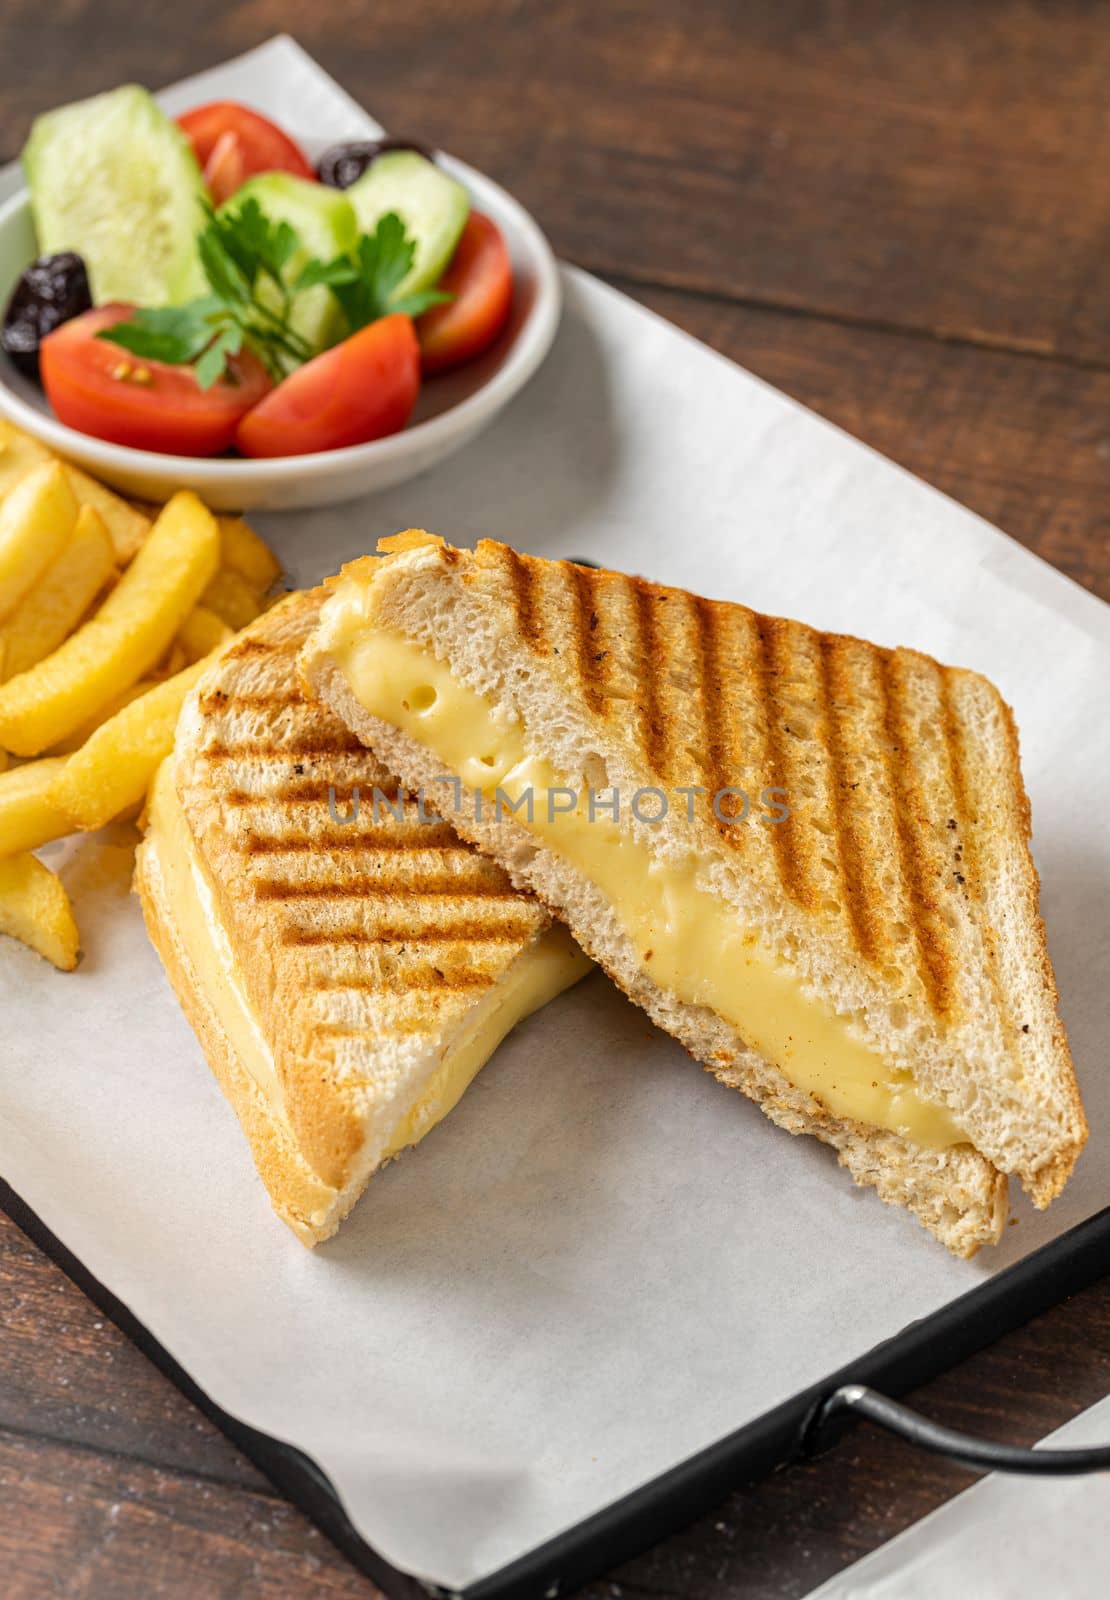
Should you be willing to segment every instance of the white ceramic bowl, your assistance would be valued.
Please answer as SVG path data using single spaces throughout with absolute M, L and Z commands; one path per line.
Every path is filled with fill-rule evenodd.
M 473 438 L 514 396 L 540 364 L 554 339 L 562 303 L 557 265 L 547 241 L 531 216 L 499 185 L 449 156 L 436 159 L 469 189 L 474 205 L 494 220 L 506 239 L 514 269 L 514 300 L 509 325 L 490 352 L 456 371 L 425 382 L 412 420 L 403 432 L 366 444 L 325 452 L 274 459 L 189 458 L 145 451 L 101 441 L 63 425 L 54 416 L 39 385 L 25 377 L 0 353 L 0 414 L 114 486 L 142 499 L 163 500 L 179 488 L 191 488 L 216 510 L 295 509 L 342 502 L 398 484 L 431 467 Z M 0 208 L 0 307 L 5 306 L 16 279 L 37 252 L 26 190 Z

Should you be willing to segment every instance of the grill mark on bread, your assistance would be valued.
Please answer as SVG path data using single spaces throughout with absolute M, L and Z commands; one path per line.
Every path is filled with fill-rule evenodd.
M 243 690 L 230 690 L 216 687 L 198 696 L 197 705 L 203 716 L 242 710 L 283 711 L 306 704 L 305 696 L 296 688 L 290 689 L 289 694 L 254 693 Z M 335 723 L 337 733 L 342 725 Z
M 577 646 L 579 679 L 585 702 L 593 713 L 604 715 L 606 697 L 603 685 L 606 675 L 605 663 L 608 653 L 603 647 L 604 632 L 592 570 L 565 561 L 562 566 L 567 576 L 572 600 L 572 629 Z
M 272 808 L 276 804 L 311 804 L 328 805 L 329 791 L 334 791 L 335 805 L 346 809 L 352 801 L 353 787 L 360 789 L 360 804 L 363 791 L 362 779 L 353 784 L 346 779 L 325 778 L 316 781 L 288 784 L 274 789 L 260 789 L 256 791 L 236 790 L 229 792 L 223 799 L 229 809 L 244 809 L 252 807 Z
M 316 804 L 325 808 L 333 791 L 335 806 L 345 812 L 353 802 L 353 792 L 357 787 L 360 797 L 360 813 L 372 814 L 375 786 L 379 791 L 378 808 L 380 813 L 393 812 L 403 798 L 405 815 L 403 821 L 410 822 L 409 813 L 417 807 L 417 797 L 406 792 L 402 795 L 391 793 L 366 774 L 342 774 L 326 773 L 318 778 L 282 783 L 275 787 L 260 787 L 256 790 L 234 789 L 227 792 L 222 798 L 226 808 L 239 810 L 255 807 L 271 808 L 275 805 L 299 805 Z M 424 815 L 427 821 L 419 825 L 429 829 L 441 822 L 425 805 Z M 276 763 L 276 770 L 279 774 L 286 763 Z
M 259 900 L 280 901 L 325 899 L 332 900 L 355 899 L 384 902 L 431 902 L 435 914 L 435 903 L 444 899 L 514 902 L 519 897 L 509 884 L 453 878 L 449 873 L 441 878 L 401 884 L 392 879 L 385 884 L 368 875 L 347 879 L 314 880 L 302 883 L 286 879 L 265 879 L 255 883 L 253 892 Z
M 818 636 L 821 676 L 821 695 L 829 763 L 832 817 L 844 891 L 842 899 L 857 947 L 866 960 L 876 962 L 882 944 L 874 894 L 868 891 L 869 876 L 863 835 L 858 818 L 858 808 L 866 803 L 848 777 L 846 751 L 852 732 L 842 727 L 840 707 L 851 700 L 853 692 L 842 656 L 842 641 L 835 636 L 824 634 Z
M 659 678 L 666 663 L 660 659 L 660 642 L 657 632 L 655 607 L 665 599 L 661 592 L 648 584 L 627 585 L 631 592 L 636 641 L 635 657 L 638 664 L 638 677 L 641 747 L 650 771 L 667 782 L 670 770 L 670 750 L 666 720 L 662 714 L 662 686 Z
M 996 933 L 987 916 L 976 821 L 973 817 L 959 725 L 952 702 L 953 673 L 948 669 L 941 668 L 938 675 L 941 706 L 941 727 L 955 801 L 954 857 L 959 863 L 956 868 L 975 908 L 974 919 L 982 940 L 986 960 L 988 979 L 996 1005 L 1006 1047 L 1012 1054 L 1017 1048 L 1017 1030 L 999 973 Z
M 434 994 L 488 989 L 502 969 L 499 965 L 493 973 L 471 968 L 449 973 L 435 970 L 430 974 L 422 968 L 400 965 L 390 972 L 387 982 L 378 971 L 349 978 L 335 978 L 323 975 L 307 985 L 310 992 L 325 994 L 376 994 L 381 992 Z
M 546 636 L 542 603 L 537 604 L 534 576 L 531 562 L 508 547 L 500 547 L 501 557 L 508 580 L 517 626 L 526 643 L 538 654 L 546 653 Z
M 353 1039 L 362 1040 L 366 1038 L 367 1024 L 353 1024 L 320 1019 L 316 1024 L 316 1032 L 322 1039 L 335 1040 Z M 430 1032 L 430 1019 L 422 1014 L 415 1017 L 390 1016 L 388 1026 L 390 1034 L 397 1038 Z M 372 1080 L 347 1079 L 348 1083 L 372 1082 Z
M 686 595 L 673 601 L 672 620 L 677 616 L 681 630 L 682 648 L 667 674 L 668 692 L 668 723 L 673 722 L 675 731 L 671 741 L 671 782 L 677 786 L 681 779 L 683 787 L 695 785 L 705 786 L 710 738 L 708 726 L 706 671 L 704 652 L 704 626 L 696 597 Z M 688 805 L 692 797 L 686 796 Z
M 326 806 L 333 795 L 336 806 L 346 807 L 353 802 L 354 789 L 359 791 L 360 815 L 364 808 L 368 813 L 373 809 L 374 789 L 378 789 L 378 807 L 380 813 L 390 812 L 391 818 L 399 804 L 403 804 L 406 822 L 410 810 L 415 810 L 417 797 L 406 792 L 392 794 L 365 774 L 341 775 L 326 773 L 318 778 L 286 783 L 277 788 L 261 788 L 256 790 L 234 789 L 223 798 L 229 807 L 272 806 L 276 803 L 295 805 L 319 804 Z M 432 814 L 425 811 L 430 827 Z
M 422 1000 L 420 1009 L 414 1014 L 397 1011 L 395 1006 L 391 1008 L 385 1024 L 390 1035 L 396 1038 L 426 1036 L 437 1031 L 439 1025 L 436 1015 L 437 1009 L 446 1002 L 455 1002 L 451 1009 L 456 1010 L 459 996 L 455 991 L 447 990 L 435 994 L 430 1000 Z M 323 1053 L 334 1056 L 347 1039 L 364 1040 L 370 1024 L 347 1023 L 322 1019 L 317 1026 Z M 374 1084 L 376 1080 L 345 1071 L 344 1082 L 351 1088 Z M 391 993 L 388 998 L 394 1001 L 401 999 L 404 995 Z
M 284 945 L 307 947 L 327 947 L 396 945 L 407 948 L 414 946 L 450 944 L 490 944 L 500 946 L 524 942 L 535 932 L 535 921 L 495 924 L 475 918 L 456 920 L 436 927 L 426 926 L 407 928 L 389 925 L 370 929 L 360 925 L 334 929 L 305 928 L 296 924 L 283 930 L 281 941 Z
M 894 803 L 893 822 L 902 874 L 907 890 L 918 968 L 930 1005 L 942 1015 L 950 1011 L 954 996 L 953 954 L 941 910 L 929 883 L 929 869 L 924 832 L 928 825 L 928 816 L 907 749 L 906 709 L 898 682 L 894 651 L 876 651 L 880 667 L 878 682 L 882 699 L 888 776 Z
M 253 656 L 258 656 L 285 653 L 288 647 L 249 635 L 241 638 L 224 652 L 221 660 L 224 665 Z
M 449 849 L 454 845 L 460 859 L 472 860 L 472 851 L 460 844 L 446 823 L 424 825 L 413 824 L 411 833 L 402 834 L 395 829 L 356 831 L 352 834 L 321 828 L 320 833 L 267 834 L 248 832 L 239 846 L 242 853 L 253 856 L 315 852 L 347 855 L 361 851 L 377 851 L 399 855 L 440 847 Z M 356 826 L 339 824 L 339 828 Z
M 711 796 L 728 786 L 728 775 L 732 768 L 731 723 L 723 716 L 724 700 L 720 692 L 713 693 L 711 687 L 722 683 L 723 667 L 720 638 L 716 624 L 716 607 L 712 601 L 694 597 L 695 647 L 697 658 L 697 701 L 700 711 L 704 737 L 704 777 Z M 719 832 L 724 833 L 729 826 L 714 815 L 714 821 Z
M 331 729 L 314 728 L 309 739 L 302 743 L 295 740 L 282 742 L 261 738 L 256 741 L 238 740 L 230 746 L 217 740 L 202 752 L 202 759 L 217 764 L 257 758 L 282 759 L 294 759 L 310 762 L 337 755 L 366 755 L 365 746 L 337 724 Z
M 791 766 L 787 757 L 783 735 L 787 711 L 780 698 L 779 687 L 782 674 L 778 657 L 786 631 L 793 625 L 778 619 L 752 613 L 757 648 L 753 654 L 752 667 L 757 686 L 757 698 L 765 709 L 766 767 L 772 780 L 768 786 L 785 791 L 790 809 L 790 816 L 770 829 L 780 877 L 787 892 L 802 908 L 811 909 L 817 894 L 805 874 L 803 818 L 798 802 L 798 791 L 790 785 Z

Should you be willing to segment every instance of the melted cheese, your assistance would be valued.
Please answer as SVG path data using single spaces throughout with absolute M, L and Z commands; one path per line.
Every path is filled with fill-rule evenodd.
M 167 903 L 178 935 L 219 1022 L 230 1039 L 241 1066 L 249 1073 L 274 1115 L 287 1125 L 281 1086 L 272 1050 L 250 1001 L 240 967 L 218 909 L 214 889 L 176 795 L 167 760 L 159 771 L 148 806 L 148 836 L 155 835 Z M 563 928 L 553 926 L 519 956 L 476 1017 L 447 1052 L 421 1094 L 402 1115 L 373 1161 L 374 1166 L 418 1142 L 452 1110 L 507 1033 L 520 1021 L 584 976 L 592 966 Z
M 512 814 L 598 887 L 613 908 L 645 973 L 684 1003 L 711 1008 L 800 1089 L 813 1096 L 837 1116 L 897 1132 L 925 1147 L 943 1148 L 967 1139 L 947 1109 L 923 1100 L 909 1073 L 888 1063 L 862 1039 L 854 1025 L 806 990 L 795 971 L 766 947 L 755 930 L 742 927 L 735 910 L 707 887 L 709 863 L 693 855 L 679 862 L 661 859 L 597 807 L 591 819 L 584 795 L 572 809 L 562 810 L 572 785 L 529 748 L 525 727 L 500 718 L 485 698 L 455 678 L 447 665 L 398 632 L 367 625 L 366 586 L 348 579 L 325 614 L 329 647 L 361 706 L 429 748 L 468 790 L 479 791 L 485 819 L 497 819 L 497 791 L 515 806 L 532 791 L 531 817 L 524 806 Z M 449 811 L 450 790 L 428 798 L 429 807 Z M 500 815 L 511 815 L 504 800 Z
M 472 1081 L 513 1026 L 581 979 L 593 966 L 561 925 L 549 928 L 531 949 L 519 956 L 497 989 L 494 1006 L 466 1029 L 435 1074 L 424 1093 L 393 1130 L 383 1160 L 416 1143 L 452 1110 Z
M 147 814 L 147 833 L 155 841 L 166 901 L 176 933 L 217 1019 L 230 1040 L 241 1065 L 254 1080 L 273 1113 L 284 1121 L 284 1106 L 273 1054 L 248 998 L 240 969 L 218 910 L 212 886 L 183 813 L 172 782 L 169 759 L 160 768 L 151 791 Z

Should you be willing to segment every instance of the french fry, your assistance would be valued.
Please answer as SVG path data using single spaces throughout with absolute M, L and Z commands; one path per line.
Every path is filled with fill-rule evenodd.
M 139 509 L 71 463 L 62 462 L 77 502 L 91 505 L 102 517 L 111 537 L 116 561 L 123 565 L 132 558 L 150 530 L 152 520 Z M 10 423 L 3 421 L 0 425 L 0 500 L 4 497 L 31 468 L 55 458 L 46 446 Z
M 48 749 L 47 756 L 69 755 L 80 749 L 100 726 L 137 698 L 155 687 L 160 680 L 150 677 L 141 679 L 113 699 L 90 719 Z
M 68 972 L 76 966 L 79 944 L 78 932 L 69 899 L 59 879 L 32 854 L 22 853 L 0 860 L 0 932 L 16 938 L 62 970 Z
M 46 446 L 5 420 L 0 420 L 0 500 L 33 468 L 52 459 L 51 453 Z
M 221 538 L 221 565 L 239 574 L 260 596 L 269 589 L 281 574 L 281 566 L 276 556 L 248 523 L 241 517 L 219 516 L 218 520 Z
M 81 619 L 114 570 L 113 545 L 101 516 L 89 503 L 81 506 L 70 540 L 33 585 L 7 621 L 0 624 L 0 682 L 27 670 L 59 646 Z
M 151 530 L 151 520 L 112 490 L 71 463 L 64 464 L 72 488 L 79 502 L 90 507 L 99 513 L 111 537 L 115 561 L 125 566 L 136 554 Z
M 52 788 L 65 766 L 65 758 L 46 758 L 16 767 L 0 775 L 0 858 L 32 850 L 53 839 L 62 837 L 73 831 L 69 818 L 49 799 Z
M 211 653 L 230 640 L 234 631 L 219 617 L 203 605 L 198 605 L 184 621 L 176 639 L 183 648 L 187 661 L 192 663 Z
M 184 647 L 179 641 L 175 639 L 165 657 L 152 675 L 160 681 L 165 681 L 174 676 L 185 668 L 188 663 Z
M 237 572 L 227 567 L 221 567 L 216 573 L 203 594 L 201 602 L 204 607 L 213 612 L 233 630 L 238 631 L 255 619 L 264 608 L 260 594 Z
M 51 786 L 50 801 L 69 819 L 68 831 L 75 827 L 83 830 L 98 829 L 142 800 L 161 762 L 172 751 L 177 720 L 185 696 L 214 658 L 206 657 L 140 696 L 99 727 L 82 748 L 66 761 Z
M 148 671 L 159 660 L 216 572 L 219 554 L 219 531 L 212 515 L 192 492 L 184 491 L 174 496 L 159 516 L 144 544 L 98 611 L 50 655 L 0 688 L 0 746 L 25 756 L 36 755 L 59 742 Z
M 47 567 L 61 552 L 73 532 L 78 513 L 78 505 L 61 466 L 58 462 L 47 462 L 31 469 L 6 496 L 0 506 L 0 621 L 7 618 Z

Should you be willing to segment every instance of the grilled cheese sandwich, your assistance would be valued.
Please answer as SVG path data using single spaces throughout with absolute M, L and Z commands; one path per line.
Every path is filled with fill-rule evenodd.
M 545 840 L 601 889 L 628 935 L 644 972 L 690 1006 L 709 1006 L 743 1033 L 751 1045 L 776 1063 L 795 1086 L 819 1097 L 835 1114 L 902 1134 L 925 1147 L 944 1148 L 967 1139 L 946 1107 L 924 1101 L 907 1071 L 893 1067 L 861 1038 L 850 1022 L 804 988 L 788 964 L 768 951 L 754 929 L 745 929 L 710 887 L 711 865 L 694 854 L 677 861 L 655 859 L 648 845 L 622 830 L 583 796 L 534 749 L 529 728 L 502 719 L 488 699 L 454 678 L 448 667 L 392 629 L 364 630 L 358 593 L 340 596 L 329 622 L 334 657 L 362 708 L 419 741 L 495 815 L 500 791 L 503 811 Z M 563 795 L 577 794 L 573 812 L 561 808 Z
M 486 540 L 471 554 L 412 533 L 387 544 L 387 559 L 355 562 L 337 583 L 301 659 L 306 683 L 412 785 L 457 780 L 456 826 L 567 922 L 588 953 L 725 1082 L 749 1093 L 778 1124 L 831 1142 L 855 1178 L 910 1209 L 955 1252 L 966 1256 L 1001 1234 L 1010 1172 L 1044 1205 L 1063 1185 L 1087 1133 L 1045 955 L 1012 720 L 992 685 L 908 651 L 888 651 L 614 574 L 528 558 Z M 789 821 L 736 820 L 705 803 L 652 824 L 627 808 L 627 796 L 643 788 L 660 794 L 786 793 Z M 596 814 L 582 796 L 624 792 L 620 818 Z
M 150 931 L 217 1077 L 238 1113 L 276 1210 L 307 1244 L 330 1236 L 379 1166 L 422 1138 L 448 1114 L 511 1027 L 584 975 L 590 965 L 566 932 L 435 819 L 406 816 L 394 779 L 321 708 L 303 700 L 293 675 L 297 652 L 316 617 L 318 600 L 300 595 L 254 625 L 202 680 L 184 711 L 176 749 L 159 773 L 149 803 L 136 877 Z M 344 822 L 332 801 L 337 787 L 349 798 L 361 784 L 366 808 Z M 394 804 L 371 807 L 375 791 Z

